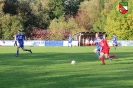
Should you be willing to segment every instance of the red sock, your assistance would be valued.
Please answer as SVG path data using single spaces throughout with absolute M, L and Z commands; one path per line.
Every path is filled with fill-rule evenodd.
M 110 55 L 109 58 L 116 58 L 116 56 L 114 55 Z
M 104 58 L 103 57 L 100 58 L 102 62 L 102 64 L 105 64 Z

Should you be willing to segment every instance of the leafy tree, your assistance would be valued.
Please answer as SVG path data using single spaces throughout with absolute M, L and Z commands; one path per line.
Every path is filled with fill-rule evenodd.
M 90 23 L 90 19 L 88 15 L 87 16 L 86 12 L 80 11 L 78 11 L 77 15 L 73 18 L 75 18 L 75 22 L 78 24 L 79 28 L 83 28 L 82 27 L 87 30 L 89 30 L 93 27 L 92 26 Z
M 71 15 L 75 16 L 77 13 L 81 2 L 85 1 L 83 0 L 65 0 L 65 15 Z
M 116 34 L 118 37 L 118 39 L 125 40 L 129 39 L 133 39 L 133 33 L 132 35 L 133 29 L 133 25 L 132 27 L 133 23 L 132 25 L 133 21 L 133 15 L 131 14 L 130 14 L 126 17 L 116 14 L 115 11 L 110 11 L 112 12 L 108 15 L 107 19 L 107 23 L 105 27 L 105 31 L 108 33 L 109 37 L 110 40 L 113 34 L 113 33 L 117 33 Z
M 13 39 L 13 35 L 17 33 L 17 30 L 23 30 L 23 26 L 22 25 L 18 19 L 17 16 L 11 16 L 8 14 L 6 14 L 2 20 L 5 20 L 1 26 L 1 27 L 3 34 L 3 39 Z
M 64 5 L 65 5 L 63 1 L 64 0 L 50 0 L 49 5 L 50 10 L 49 14 L 51 19 L 57 18 L 58 20 L 59 17 L 64 15 L 65 14 L 64 9 Z
M 100 4 L 99 0 L 93 0 L 89 1 L 85 0 L 87 1 L 82 2 L 79 9 L 80 11 L 87 12 L 85 13 L 89 16 L 90 20 L 91 24 L 92 23 L 96 21 L 97 21 L 98 17 L 99 19 L 100 7 L 99 9 L 100 5 Z
M 71 34 L 73 37 L 75 33 L 82 31 L 86 31 L 87 30 L 83 27 L 82 26 L 80 27 L 73 17 L 69 18 L 66 22 L 65 19 L 63 16 L 58 19 L 55 18 L 55 19 L 51 21 L 49 28 L 51 30 L 52 34 L 51 35 L 51 39 L 56 40 L 68 39 L 67 38 L 69 33 L 71 33 Z
M 93 30 L 96 31 L 101 31 L 99 32 L 104 31 L 104 26 L 105 28 L 107 18 L 107 14 L 106 10 L 103 10 L 100 14 L 100 16 L 97 21 L 93 24 Z

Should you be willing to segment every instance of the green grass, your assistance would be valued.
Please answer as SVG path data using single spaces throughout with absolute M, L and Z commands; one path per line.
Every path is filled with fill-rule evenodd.
M 115 51 L 112 46 L 110 52 L 112 54 L 116 54 L 118 57 L 118 59 L 114 59 L 110 61 L 106 59 L 106 65 L 101 65 L 101 62 L 93 52 L 94 47 L 75 47 L 71 48 L 65 47 L 24 47 L 27 48 L 31 48 L 33 52 L 33 54 L 27 53 L 29 52 L 24 52 L 20 49 L 20 55 L 21 56 L 17 57 L 14 56 L 16 52 L 16 47 L 0 47 L 0 88 L 132 88 L 133 86 L 133 47 L 118 47 Z M 72 65 L 70 64 L 72 60 L 76 60 L 76 65 Z

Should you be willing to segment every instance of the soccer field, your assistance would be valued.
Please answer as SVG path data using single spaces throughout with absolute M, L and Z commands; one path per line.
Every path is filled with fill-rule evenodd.
M 33 54 L 27 53 L 29 52 L 24 52 L 20 49 L 20 55 L 19 57 L 15 57 L 16 49 L 16 47 L 0 47 L 0 88 L 133 88 L 133 47 L 118 47 L 115 51 L 113 47 L 111 47 L 110 54 L 116 54 L 118 57 L 118 59 L 114 59 L 111 61 L 105 59 L 106 65 L 101 65 L 101 61 L 98 58 L 93 52 L 94 47 L 75 47 L 71 48 L 65 47 L 24 47 L 32 49 L 33 53 Z M 75 65 L 72 65 L 71 62 L 73 60 L 77 61 Z

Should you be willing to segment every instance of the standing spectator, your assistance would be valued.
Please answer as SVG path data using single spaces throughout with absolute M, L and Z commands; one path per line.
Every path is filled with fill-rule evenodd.
M 91 38 L 90 43 L 90 45 L 93 46 L 93 40 Z
M 89 46 L 89 40 L 90 39 L 86 38 L 85 43 L 86 46 Z

